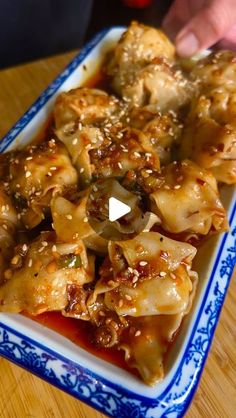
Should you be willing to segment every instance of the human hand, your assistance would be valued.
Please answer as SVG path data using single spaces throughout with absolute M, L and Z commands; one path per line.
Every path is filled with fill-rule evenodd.
M 219 42 L 220 47 L 226 49 L 236 49 L 236 0 L 175 0 L 163 22 L 163 26 L 167 34 L 173 39 L 175 39 L 176 47 L 178 54 L 185 57 L 193 55 L 202 50 L 210 47 Z

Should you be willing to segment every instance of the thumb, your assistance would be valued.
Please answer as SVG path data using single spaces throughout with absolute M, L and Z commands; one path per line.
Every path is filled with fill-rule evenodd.
M 210 47 L 224 37 L 224 36 L 234 24 L 236 19 L 236 8 L 233 0 L 212 0 L 208 6 L 201 9 L 185 26 L 178 34 L 176 40 L 176 47 L 177 51 L 180 56 L 190 56 L 195 54 L 201 50 Z

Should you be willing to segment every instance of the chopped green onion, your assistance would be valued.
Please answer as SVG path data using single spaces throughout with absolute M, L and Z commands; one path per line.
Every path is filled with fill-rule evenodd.
M 61 268 L 80 268 L 82 265 L 82 263 L 80 255 L 67 255 L 61 258 L 60 259 L 60 264 Z

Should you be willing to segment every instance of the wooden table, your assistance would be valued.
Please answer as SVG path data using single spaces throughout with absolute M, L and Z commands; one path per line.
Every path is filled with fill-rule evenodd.
M 193 401 L 186 415 L 189 418 L 236 418 L 236 412 L 236 279 L 234 274 L 228 293 L 214 340 L 201 381 Z M 61 391 L 51 386 L 47 383 L 5 360 L 0 358 L 0 418 L 101 418 L 105 416 Z M 2 137 L 12 125 L 24 112 L 42 91 L 73 57 L 74 52 L 58 56 L 5 70 L 0 72 L 0 137 Z

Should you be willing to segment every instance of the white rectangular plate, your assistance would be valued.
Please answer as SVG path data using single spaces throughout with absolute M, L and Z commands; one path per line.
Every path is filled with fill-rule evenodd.
M 230 233 L 214 237 L 202 246 L 198 254 L 196 263 L 200 278 L 196 296 L 192 310 L 184 322 L 179 335 L 172 347 L 167 366 L 165 380 L 153 388 L 147 386 L 131 374 L 92 355 L 55 332 L 20 315 L 0 314 L 0 355 L 16 363 L 61 389 L 108 415 L 113 417 L 174 418 L 183 416 L 191 400 L 198 383 L 210 346 L 236 259 L 236 207 L 233 187 L 225 187 L 222 192 L 222 200 L 227 210 L 231 228 Z M 107 52 L 114 46 L 125 29 L 120 27 L 103 30 L 90 43 L 89 42 L 54 82 L 47 89 L 10 131 L 0 143 L 0 152 L 24 145 L 34 137 L 47 119 L 52 109 L 56 97 L 59 93 L 81 85 L 98 70 Z

